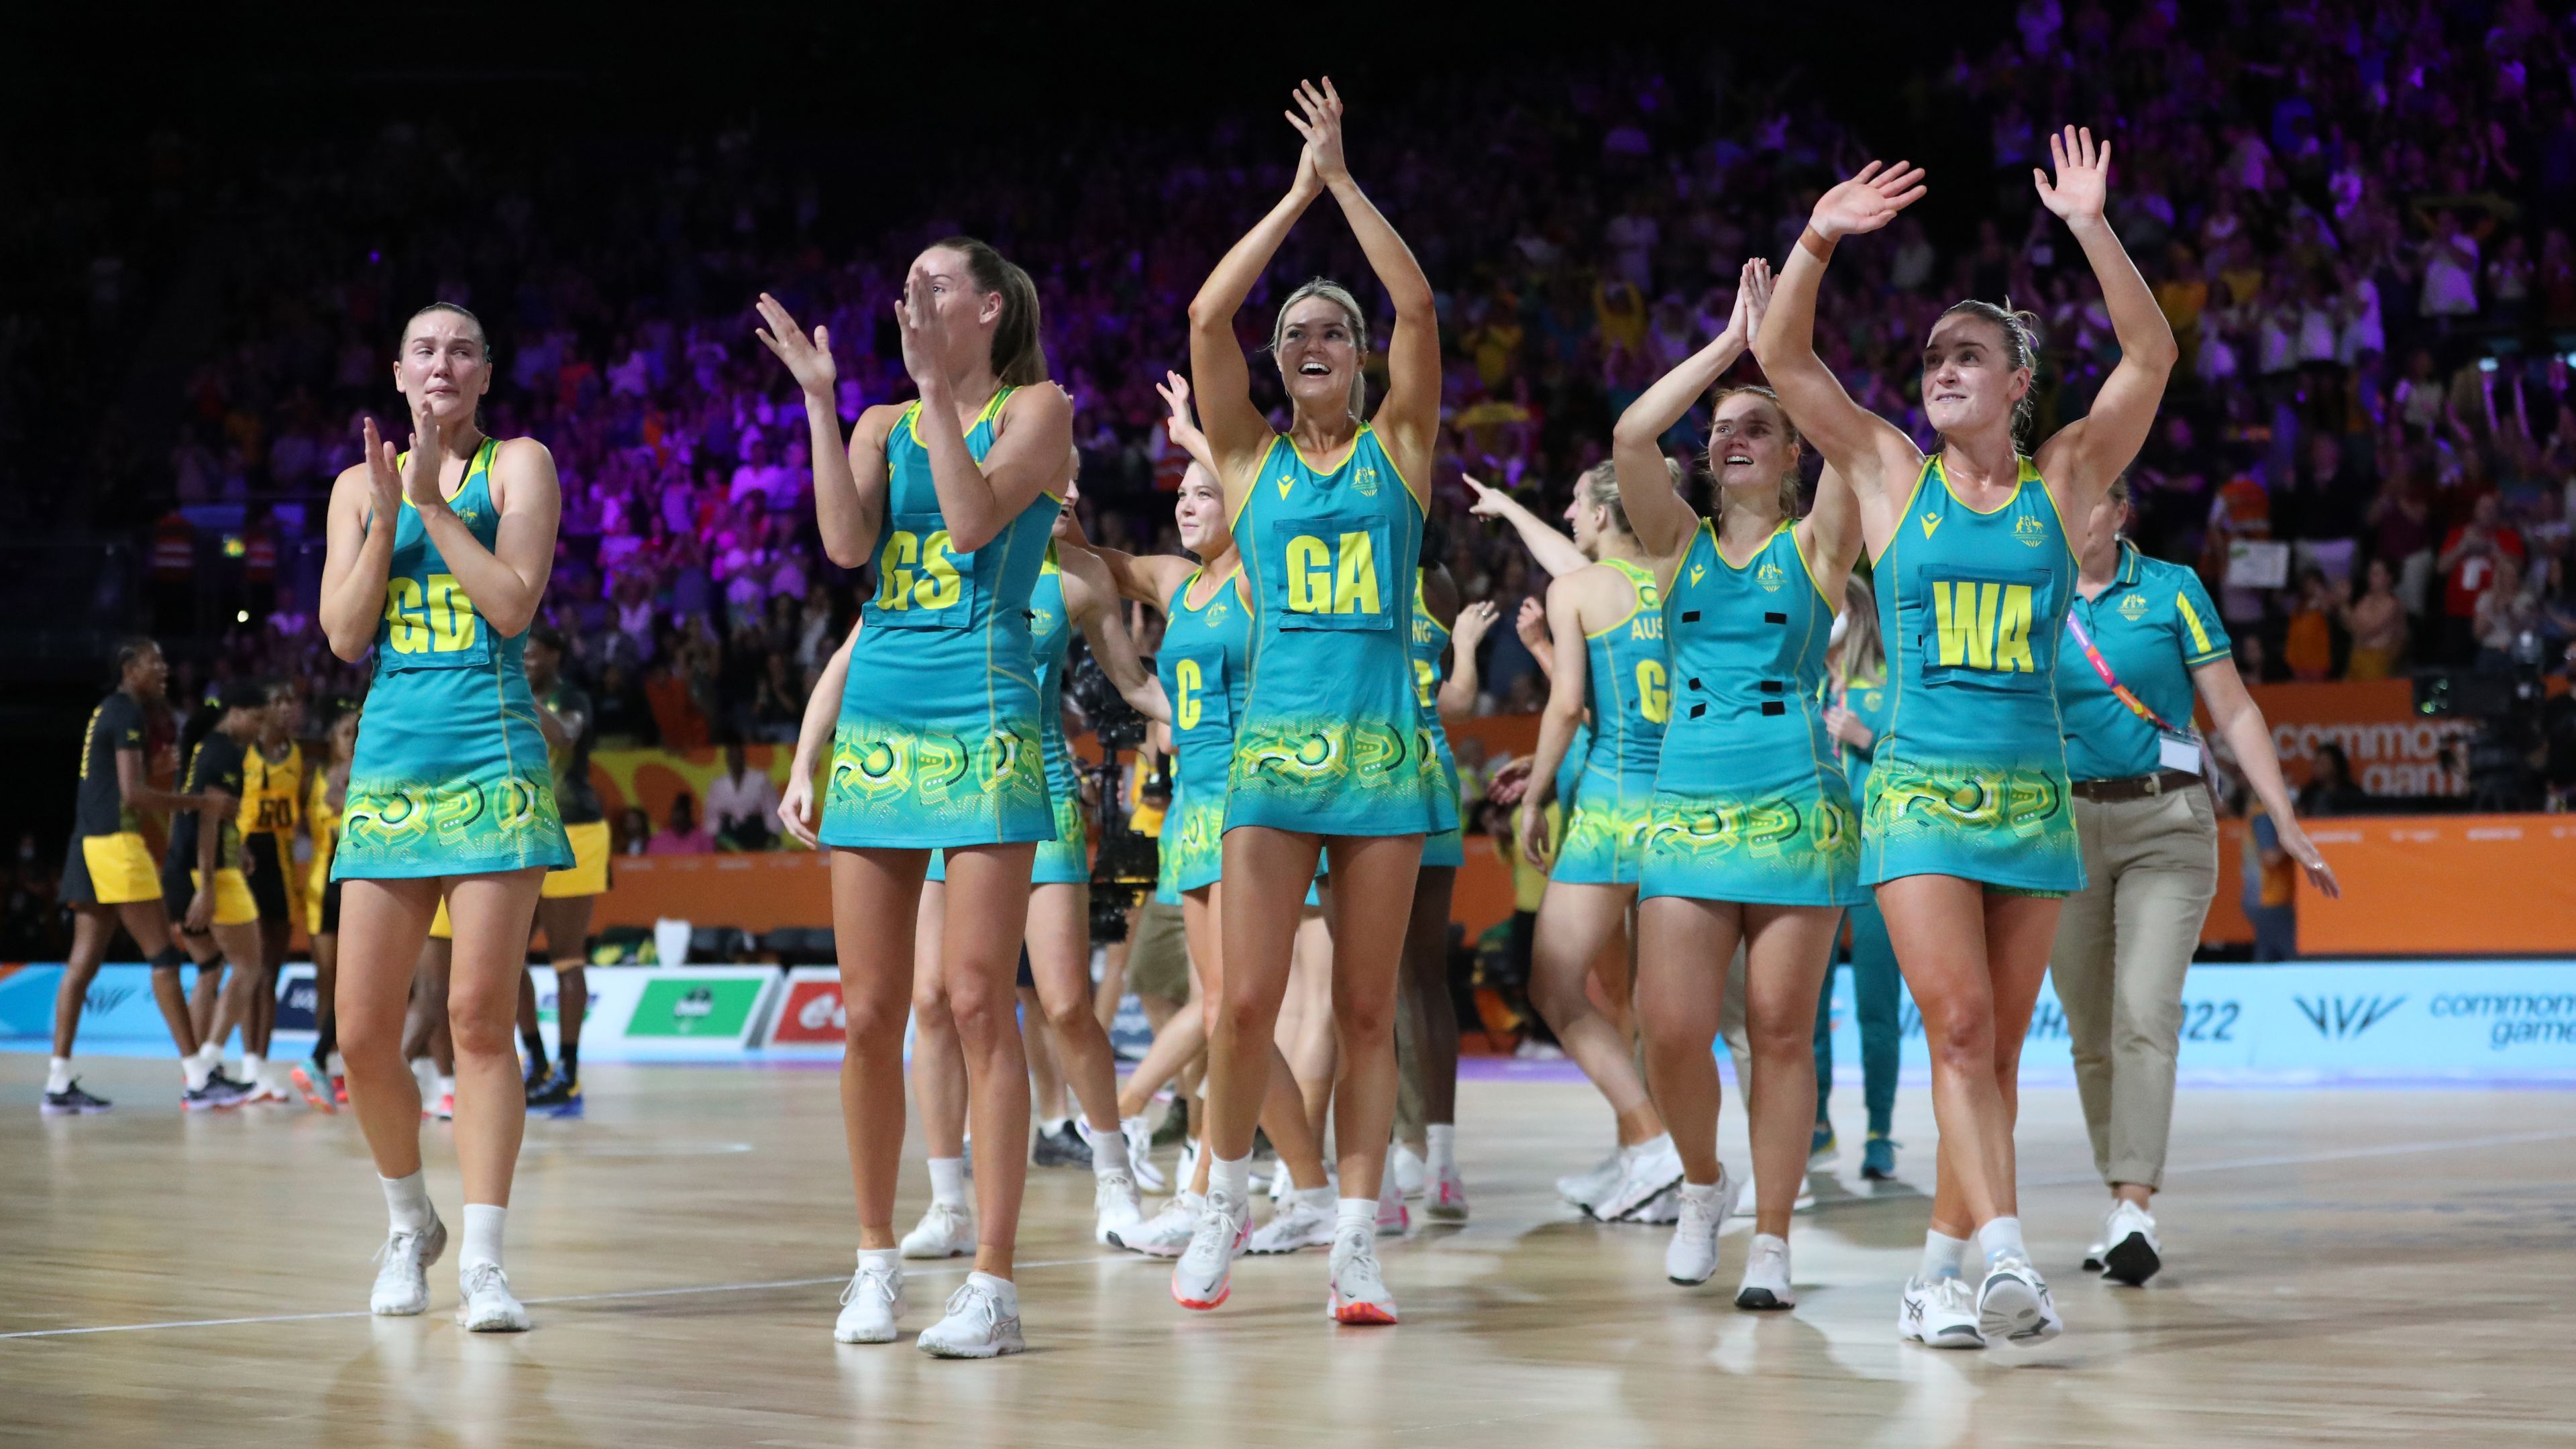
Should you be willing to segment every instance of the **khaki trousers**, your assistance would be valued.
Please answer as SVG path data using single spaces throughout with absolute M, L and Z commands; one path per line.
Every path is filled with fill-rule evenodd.
M 2073 800 L 2088 885 L 2065 902 L 2053 948 L 2051 971 L 2067 1025 L 2081 1101 L 2097 1167 L 2106 1182 L 2160 1187 L 2170 1130 L 2184 981 L 2218 882 L 2216 823 L 2208 791 L 2194 788 L 2120 803 Z

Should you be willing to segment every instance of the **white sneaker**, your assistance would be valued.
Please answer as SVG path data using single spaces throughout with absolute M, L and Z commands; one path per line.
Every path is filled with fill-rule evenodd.
M 1176 1263 L 1172 1283 L 1172 1296 L 1185 1308 L 1209 1311 L 1221 1305 L 1229 1295 L 1231 1262 L 1245 1250 L 1250 1233 L 1249 1204 L 1239 1204 L 1222 1188 L 1209 1191 L 1189 1242 Z
M 1614 1220 L 1627 1216 L 1656 1195 L 1684 1180 L 1684 1167 L 1668 1134 L 1622 1151 L 1621 1174 L 1615 1185 L 1593 1203 L 1591 1210 L 1601 1219 Z
M 1784 1310 L 1795 1306 L 1796 1298 L 1791 1275 L 1789 1247 L 1785 1239 L 1774 1235 L 1757 1233 L 1753 1236 L 1745 1272 L 1734 1302 L 1738 1308 L 1748 1310 Z
M 1751 1218 L 1758 1214 L 1759 1190 L 1758 1182 L 1748 1180 L 1733 1211 L 1733 1216 Z M 1812 1211 L 1818 1203 L 1807 1173 L 1800 1173 L 1797 1193 L 1792 1205 L 1793 1214 Z
M 510 1291 L 504 1271 L 495 1263 L 479 1262 L 466 1266 L 460 1274 L 460 1289 L 463 1299 L 457 1314 L 457 1322 L 471 1332 L 522 1332 L 530 1329 L 530 1320 L 525 1308 Z
M 2161 1268 L 2160 1247 L 2153 1215 L 2140 1205 L 2124 1200 L 2117 1202 L 2104 1220 L 2102 1243 L 2090 1256 L 2098 1259 L 2107 1281 L 2135 1287 L 2153 1277 Z
M 1390 1146 L 1386 1169 L 1395 1179 L 1404 1198 L 1411 1199 L 1421 1197 L 1426 1190 L 1427 1164 L 1424 1158 L 1401 1141 Z
M 1102 1245 L 1116 1246 L 1115 1233 L 1134 1229 L 1144 1221 L 1137 1185 L 1130 1172 L 1113 1169 L 1095 1173 L 1095 1240 Z
M 1144 1114 L 1121 1120 L 1121 1131 L 1126 1144 L 1131 1172 L 1141 1192 L 1159 1195 L 1167 1189 L 1168 1182 L 1164 1175 L 1150 1160 L 1153 1130 Z
M 1666 1258 L 1667 1279 L 1679 1285 L 1694 1286 L 1704 1282 L 1714 1274 L 1718 1258 L 1718 1233 L 1733 1200 L 1734 1186 L 1721 1165 L 1720 1178 L 1712 1194 L 1704 1197 L 1686 1190 L 1679 1192 L 1678 1216 Z
M 1955 1276 L 1928 1280 L 1918 1275 L 1909 1279 L 1903 1293 L 1898 1324 L 1900 1339 L 1939 1349 L 1973 1349 L 1986 1347 L 1986 1339 L 1980 1327 L 1974 1298 L 1964 1280 Z
M 858 1268 L 840 1298 L 841 1308 L 832 1334 L 837 1342 L 854 1344 L 892 1342 L 898 1338 L 898 1321 L 905 1308 L 905 1278 L 899 1264 L 862 1250 L 858 1256 Z
M 1260 1255 L 1281 1254 L 1332 1244 L 1337 1218 L 1329 1188 L 1312 1199 L 1303 1191 L 1291 1193 L 1263 1226 L 1249 1236 L 1246 1252 Z
M 1638 1208 L 1617 1221 L 1628 1223 L 1650 1225 L 1670 1225 L 1678 1221 L 1680 1209 L 1680 1189 L 1677 1185 L 1667 1188 Z
M 1195 1171 L 1200 1145 L 1196 1138 L 1184 1138 L 1184 1145 L 1171 1181 L 1184 1187 L 1196 1179 Z
M 394 1231 L 376 1256 L 380 1269 L 371 1292 L 370 1312 L 384 1316 L 412 1316 L 424 1313 L 429 1299 L 425 1271 L 442 1257 L 449 1237 L 443 1223 L 434 1217 L 426 1229 L 412 1232 Z
M 1588 1213 L 1596 1212 L 1595 1202 L 1618 1184 L 1623 1172 L 1625 1156 L 1622 1150 L 1616 1148 L 1596 1167 L 1584 1173 L 1569 1175 L 1556 1180 L 1555 1187 L 1562 1198 Z
M 2097 1239 L 2086 1248 L 2081 1267 L 2083 1272 L 2099 1274 L 2104 1270 L 2107 1248 L 2105 1243 Z
M 916 1227 L 900 1241 L 901 1256 L 910 1259 L 938 1259 L 971 1254 L 977 1245 L 971 1209 L 963 1204 L 948 1204 L 933 1200 Z
M 2010 1254 L 1992 1261 L 1976 1298 L 1979 1329 L 1988 1340 L 2000 1339 L 2023 1345 L 2033 1345 L 2059 1335 L 2063 1326 L 2044 1281 L 2027 1259 L 2017 1254 Z
M 1112 1245 L 1149 1256 L 1177 1257 L 1189 1243 L 1204 1207 L 1204 1198 L 1183 1186 L 1160 1213 L 1130 1229 L 1119 1230 L 1112 1235 Z
M 1434 1222 L 1463 1223 L 1468 1219 L 1469 1209 L 1462 1176 L 1454 1165 L 1441 1169 L 1430 1189 L 1430 1201 L 1426 1208 L 1426 1215 Z
M 984 1359 L 1026 1351 L 1015 1288 L 1008 1282 L 974 1272 L 947 1300 L 944 1318 L 920 1334 L 916 1344 L 924 1352 L 942 1358 Z
M 1378 1198 L 1375 1225 L 1378 1232 L 1401 1236 L 1410 1229 L 1410 1212 L 1405 1203 L 1404 1195 L 1392 1172 L 1381 1172 L 1381 1191 Z
M 1328 1313 L 1336 1322 L 1353 1325 L 1392 1325 L 1398 1321 L 1395 1302 L 1385 1284 L 1374 1251 L 1374 1235 L 1355 1228 L 1341 1233 L 1333 1240 L 1328 1278 Z
M 1284 1162 L 1273 1159 L 1266 1177 L 1256 1174 L 1252 1185 L 1274 1203 L 1282 1201 L 1293 1188 L 1293 1179 Z

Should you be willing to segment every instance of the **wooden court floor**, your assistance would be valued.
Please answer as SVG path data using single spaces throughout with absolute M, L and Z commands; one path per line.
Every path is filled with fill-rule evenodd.
M 2070 1332 L 2039 1350 L 1932 1353 L 1896 1342 L 1892 1320 L 1927 1217 L 1916 1190 L 1859 1195 L 1851 1153 L 1795 1232 L 1798 1310 L 1756 1317 L 1729 1306 L 1748 1228 L 1731 1229 L 1717 1281 L 1693 1291 L 1663 1281 L 1661 1230 L 1584 1224 L 1554 1199 L 1550 1181 L 1599 1157 L 1609 1123 L 1587 1088 L 1559 1083 L 1469 1082 L 1459 1138 L 1476 1214 L 1464 1230 L 1420 1230 L 1382 1253 L 1405 1318 L 1397 1329 L 1338 1329 L 1323 1318 L 1321 1257 L 1244 1260 L 1226 1309 L 1186 1315 L 1168 1300 L 1166 1267 L 1089 1244 L 1087 1173 L 1034 1171 L 1020 1279 L 1031 1353 L 996 1363 L 933 1362 L 910 1346 L 964 1268 L 916 1270 L 904 1344 L 845 1348 L 828 1337 L 854 1241 L 832 1073 L 783 1069 L 593 1066 L 587 1121 L 532 1123 L 511 1222 L 510 1267 L 538 1327 L 522 1337 L 469 1336 L 453 1326 L 453 1260 L 433 1270 L 429 1316 L 381 1321 L 362 1312 L 384 1215 L 352 1120 L 281 1109 L 181 1117 L 167 1063 L 89 1059 L 87 1083 L 125 1104 L 101 1119 L 40 1120 L 41 1059 L 0 1055 L 0 1443 L 55 1446 L 953 1445 L 1897 1445 L 2576 1442 L 2576 1098 L 2555 1092 L 2187 1090 L 2161 1215 L 2171 1269 L 2143 1291 L 2110 1290 L 2075 1270 L 2100 1204 L 2071 1090 L 2024 1095 L 2023 1216 Z M 1909 1090 L 1899 1106 L 1905 1180 L 1928 1182 L 1929 1101 Z M 452 1225 L 460 1214 L 452 1162 L 430 1130 L 433 1193 Z M 907 1227 L 927 1193 L 915 1161 L 900 1212 Z M 1727 1155 L 1742 1159 L 1741 1121 L 1729 1113 Z

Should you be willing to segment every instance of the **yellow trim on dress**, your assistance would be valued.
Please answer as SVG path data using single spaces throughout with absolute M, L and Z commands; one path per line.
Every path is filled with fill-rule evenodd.
M 1655 582 L 1652 572 L 1628 560 L 1596 559 L 1590 567 L 1610 568 L 1632 587 L 1632 603 L 1627 614 L 1598 630 L 1587 631 L 1584 636 L 1587 640 L 1601 638 L 1631 623 L 1645 609 L 1644 590 Z

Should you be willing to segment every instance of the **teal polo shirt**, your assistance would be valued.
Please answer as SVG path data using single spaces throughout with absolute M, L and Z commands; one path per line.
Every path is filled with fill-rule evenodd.
M 2193 667 L 2231 656 L 2231 642 L 2219 615 L 2193 569 L 2145 556 L 2123 539 L 2115 581 L 2093 601 L 2075 596 L 2069 618 L 2079 620 L 2118 679 L 2167 722 L 2188 728 L 2194 704 Z M 2160 767 L 2157 730 L 2114 695 L 2070 633 L 2056 655 L 2055 680 L 2070 778 L 2077 780 L 2126 778 L 2156 773 Z

